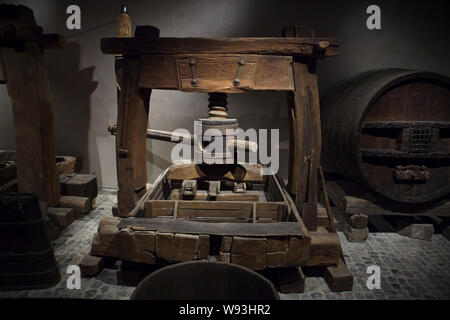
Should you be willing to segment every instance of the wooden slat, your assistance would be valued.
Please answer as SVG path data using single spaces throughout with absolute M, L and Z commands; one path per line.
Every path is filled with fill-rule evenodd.
M 195 53 L 202 54 L 218 54 L 222 53 L 237 54 L 256 54 L 314 56 L 329 56 L 337 54 L 336 50 L 338 46 L 336 39 L 306 38 L 218 38 L 214 39 L 208 38 L 161 38 L 157 39 L 137 38 L 105 38 L 101 40 L 101 49 L 103 53 L 110 54 L 180 54 L 184 53 L 189 54 Z M 319 47 L 321 42 L 329 42 L 329 49 L 318 52 L 315 48 Z
M 252 217 L 252 202 L 240 202 L 218 201 L 179 201 L 178 213 L 178 217 L 222 217 L 248 219 Z M 145 205 L 145 217 L 168 217 L 173 216 L 173 210 L 175 201 L 171 200 L 158 200 L 156 201 L 148 201 Z M 256 203 L 257 218 L 269 218 L 276 221 L 279 221 L 280 214 L 284 209 L 284 203 Z

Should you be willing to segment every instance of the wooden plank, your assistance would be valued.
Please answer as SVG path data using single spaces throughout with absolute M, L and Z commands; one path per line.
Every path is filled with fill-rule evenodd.
M 122 60 L 122 75 L 121 88 L 119 99 L 116 140 L 117 138 L 117 166 L 118 188 L 118 212 L 120 216 L 127 216 L 133 209 L 138 198 L 138 194 L 145 188 L 147 182 L 146 157 L 146 131 L 148 124 L 148 118 L 150 91 L 143 91 L 138 89 L 138 81 L 140 66 L 140 60 L 131 58 Z
M 316 167 L 320 164 L 321 136 L 320 119 L 319 96 L 318 91 L 317 76 L 314 62 L 304 63 L 298 62 L 294 62 L 293 67 L 295 87 L 295 91 L 287 94 L 291 95 L 288 114 L 289 114 L 292 125 L 293 134 L 289 138 L 293 140 L 290 144 L 293 148 L 289 151 L 293 153 L 292 166 L 290 169 L 288 186 L 291 193 L 295 195 L 295 202 L 298 207 L 307 200 L 309 157 L 311 150 L 314 150 L 311 179 L 311 202 L 317 202 L 317 185 L 318 179 Z
M 329 38 L 264 38 L 259 38 L 161 38 L 157 39 L 135 38 L 103 38 L 101 41 L 101 49 L 103 53 L 110 54 L 197 54 L 257 54 L 280 55 L 315 56 L 321 57 L 330 56 L 337 54 L 336 50 L 338 46 L 337 40 Z M 321 42 L 328 42 L 330 47 L 334 47 L 334 50 L 325 50 L 320 52 L 316 52 L 315 47 L 319 46 Z
M 314 59 L 302 59 L 298 58 L 294 60 L 292 67 L 294 76 L 295 92 L 288 92 L 288 113 L 290 130 L 289 141 L 289 175 L 288 188 L 293 197 L 298 208 L 307 200 L 308 164 L 309 157 L 314 149 L 314 154 L 312 166 L 311 193 L 310 202 L 317 202 L 317 168 L 320 163 L 321 145 L 321 131 L 319 98 L 316 66 L 318 62 Z M 292 39 L 291 37 L 297 37 L 302 39 L 304 28 L 285 27 L 283 32 L 285 37 Z M 322 40 L 333 46 L 332 41 Z M 321 43 L 322 39 L 316 39 L 317 43 Z
M 191 164 L 172 164 L 169 168 L 168 179 L 179 180 L 205 179 L 216 180 L 244 181 L 253 182 L 262 182 L 264 178 L 262 171 L 262 166 L 258 164 L 242 164 L 234 166 L 230 166 L 229 170 L 224 171 L 215 166 L 210 166 Z
M 16 148 L 16 160 L 18 168 L 19 191 L 38 194 L 40 199 L 50 206 L 58 206 L 60 191 L 55 160 L 53 112 L 47 73 L 41 48 L 36 42 L 26 42 L 24 51 L 16 51 L 12 48 L 2 48 L 1 53 L 4 66 L 8 79 L 7 86 L 9 95 L 12 99 Z
M 245 224 L 237 223 L 218 223 L 208 224 L 200 222 L 172 220 L 157 218 L 124 218 L 119 225 L 119 229 L 129 227 L 135 230 L 145 230 L 176 233 L 195 234 L 199 234 L 241 236 L 267 237 L 284 236 L 290 236 L 303 237 L 304 233 L 302 232 L 301 228 L 297 222 L 256 223 L 256 224 L 249 223 Z

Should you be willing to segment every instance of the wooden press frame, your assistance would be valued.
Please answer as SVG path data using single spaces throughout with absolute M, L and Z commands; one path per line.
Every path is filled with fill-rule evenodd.
M 116 148 L 117 154 L 118 196 L 118 212 L 120 216 L 127 216 L 134 208 L 137 200 L 145 191 L 147 181 L 146 154 L 146 130 L 148 125 L 149 105 L 151 89 L 163 89 L 196 92 L 220 92 L 245 93 L 251 91 L 282 91 L 287 92 L 290 135 L 289 136 L 289 170 L 288 189 L 298 208 L 306 201 L 317 202 L 317 170 L 312 170 L 310 177 L 308 168 L 312 159 L 311 167 L 316 168 L 320 165 L 321 141 L 320 110 L 316 67 L 318 59 L 338 54 L 338 45 L 336 39 L 302 38 L 303 29 L 296 27 L 285 27 L 284 38 L 222 38 L 216 39 L 194 38 L 159 38 L 159 29 L 148 26 L 137 26 L 134 38 L 102 38 L 101 46 L 103 53 L 121 55 L 116 61 L 116 72 L 120 89 L 118 108 Z M 202 85 L 192 85 L 189 78 L 192 71 L 188 66 L 192 58 L 218 65 L 225 65 L 242 57 L 254 64 L 250 75 L 244 76 L 240 86 L 232 86 L 233 76 L 224 69 L 224 79 L 212 81 L 201 81 Z M 308 190 L 308 178 L 311 182 Z

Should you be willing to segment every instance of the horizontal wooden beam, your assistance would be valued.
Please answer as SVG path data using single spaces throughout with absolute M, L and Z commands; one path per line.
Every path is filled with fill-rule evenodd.
M 162 218 L 125 218 L 119 223 L 118 228 L 130 228 L 134 230 L 145 231 L 152 231 L 189 234 L 204 234 L 226 236 L 224 235 L 233 236 L 267 237 L 288 236 L 304 237 L 301 226 L 296 222 L 253 223 L 205 223 L 201 222 L 173 220 Z
M 323 57 L 328 56 L 333 56 L 338 54 L 338 43 L 336 39 L 326 38 L 262 38 L 161 38 L 157 39 L 139 38 L 103 38 L 101 41 L 101 49 L 103 53 L 110 54 L 191 54 L 201 53 L 218 54 L 224 53 L 237 54 L 261 54 Z

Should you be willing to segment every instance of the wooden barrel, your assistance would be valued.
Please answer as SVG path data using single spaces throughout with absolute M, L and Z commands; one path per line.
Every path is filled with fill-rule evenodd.
M 38 199 L 35 195 L 23 193 L 13 193 L 0 196 L 0 289 L 29 289 L 49 287 L 58 283 L 61 279 L 58 267 L 54 255 L 53 249 L 46 232 L 45 223 L 40 208 Z
M 131 299 L 136 300 L 279 300 L 279 295 L 272 283 L 261 275 L 245 267 L 234 264 L 219 262 L 197 261 L 191 261 L 176 264 L 164 267 L 152 273 L 141 281 L 133 293 Z
M 321 100 L 321 112 L 323 140 L 323 164 L 326 169 L 335 170 L 388 199 L 402 203 L 413 204 L 432 202 L 448 194 L 450 190 L 450 78 L 436 73 L 396 69 L 380 69 L 365 72 L 352 79 L 339 83 L 328 91 Z

